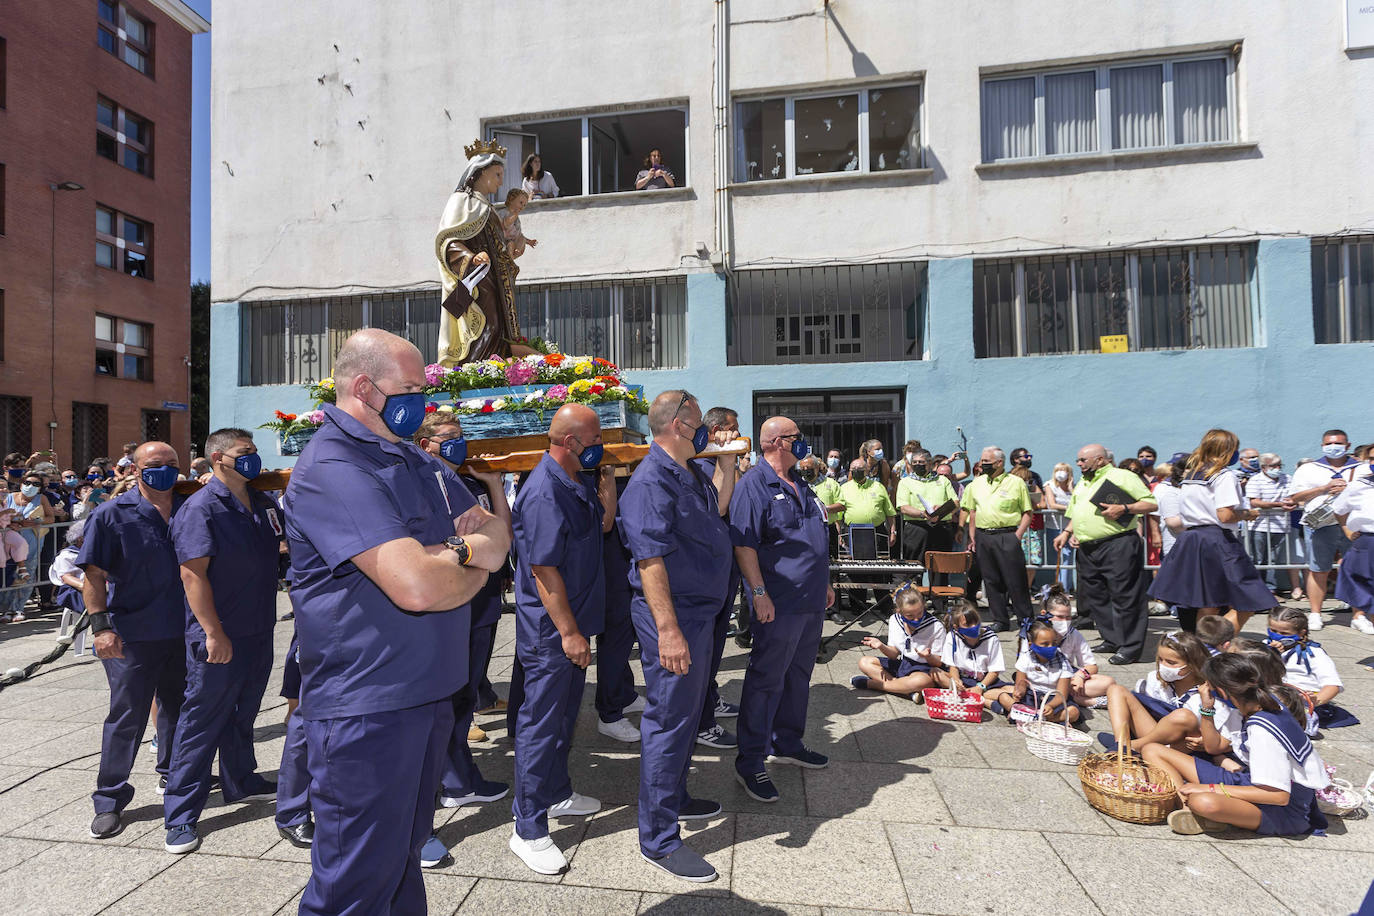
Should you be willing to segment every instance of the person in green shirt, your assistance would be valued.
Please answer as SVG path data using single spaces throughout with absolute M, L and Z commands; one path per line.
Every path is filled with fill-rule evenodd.
M 918 447 L 911 455 L 908 461 L 910 475 L 901 479 L 897 487 L 896 506 L 902 517 L 901 534 L 901 551 L 903 558 L 911 562 L 923 563 L 926 551 L 948 552 L 953 550 L 956 520 L 958 513 L 958 497 L 948 479 L 935 474 L 930 451 Z
M 830 547 L 830 555 L 832 559 L 838 555 L 838 532 L 844 518 L 844 507 L 840 497 L 841 486 L 836 480 L 824 474 L 824 466 L 820 459 L 813 454 L 798 464 L 799 471 L 803 479 L 811 488 L 815 496 L 825 508 Z
M 1030 525 L 1032 506 L 1026 485 L 1020 478 L 1006 473 L 1004 452 L 1001 448 L 989 447 L 983 450 L 978 467 L 980 473 L 965 486 L 961 503 L 967 524 L 969 549 L 974 552 L 983 577 L 984 592 L 998 633 L 1011 629 L 1009 606 L 1022 621 L 1032 617 L 1025 557 L 1020 538 Z
M 896 512 L 886 488 L 880 480 L 868 476 L 866 462 L 862 457 L 851 462 L 850 479 L 840 487 L 839 502 L 844 506 L 844 517 L 846 524 L 873 525 L 879 532 L 887 534 L 889 546 L 895 543 L 896 529 L 888 524 L 888 520 L 895 516 Z
M 1113 653 L 1108 661 L 1115 665 L 1134 664 L 1142 655 L 1148 628 L 1148 581 L 1145 573 L 1143 544 L 1137 534 L 1137 517 L 1158 510 L 1152 494 L 1136 473 L 1112 466 L 1104 446 L 1090 443 L 1078 451 L 1077 464 L 1082 474 L 1066 508 L 1066 526 L 1054 542 L 1057 551 L 1067 544 L 1077 548 L 1078 613 L 1091 616 L 1104 638 L 1094 650 Z

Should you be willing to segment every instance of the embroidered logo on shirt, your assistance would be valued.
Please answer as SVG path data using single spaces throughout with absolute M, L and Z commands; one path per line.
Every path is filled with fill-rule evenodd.
M 445 501 L 447 514 L 452 515 L 452 508 L 444 478 L 441 470 L 436 470 L 434 473 L 441 493 Z
M 283 535 L 284 531 L 281 521 L 277 513 L 277 509 L 273 507 L 267 507 L 265 511 L 268 522 L 274 532 L 278 536 Z

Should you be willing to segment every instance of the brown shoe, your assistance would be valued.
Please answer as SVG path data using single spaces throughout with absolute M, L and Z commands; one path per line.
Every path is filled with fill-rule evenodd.
M 494 704 L 484 708 L 476 710 L 475 714 L 482 715 L 498 713 L 506 711 L 508 707 L 507 700 L 497 699 Z
M 468 738 L 469 743 L 478 742 L 486 740 L 488 736 L 486 732 L 480 727 L 474 725 L 469 729 Z

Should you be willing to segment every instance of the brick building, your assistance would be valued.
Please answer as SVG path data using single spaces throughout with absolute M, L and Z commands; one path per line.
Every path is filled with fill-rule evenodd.
M 0 452 L 53 449 L 67 467 L 103 455 L 118 455 L 122 442 L 160 438 L 186 455 L 190 437 L 188 402 L 192 34 L 207 31 L 210 25 L 180 0 L 52 0 L 48 2 L 5 4 L 0 16 Z

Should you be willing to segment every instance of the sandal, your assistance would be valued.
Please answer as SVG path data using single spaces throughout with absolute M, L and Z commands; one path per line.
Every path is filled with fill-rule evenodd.
M 1186 807 L 1182 807 L 1171 812 L 1167 818 L 1167 823 L 1174 833 L 1182 835 L 1196 835 L 1206 832 L 1212 833 L 1224 831 L 1227 825 L 1206 818 L 1196 814 Z

